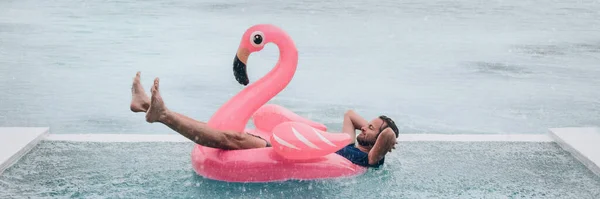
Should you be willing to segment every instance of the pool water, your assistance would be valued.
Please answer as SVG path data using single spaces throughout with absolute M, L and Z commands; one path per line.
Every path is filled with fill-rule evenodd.
M 192 170 L 189 156 L 193 146 L 190 142 L 102 143 L 97 142 L 44 141 L 0 176 L 0 198 L 61 198 L 65 197 L 86 198 L 290 198 L 381 198 L 456 198 L 460 197 L 483 198 L 600 198 L 600 179 L 570 155 L 551 142 L 405 142 L 399 144 L 396 150 L 387 157 L 385 166 L 379 169 L 372 169 L 360 176 L 334 179 L 261 183 L 232 183 L 210 180 L 197 175 Z
M 344 111 L 352 109 L 369 119 L 384 113 L 394 119 L 402 133 L 475 134 L 544 134 L 548 128 L 570 126 L 600 126 L 600 108 L 600 2 L 596 0 L 563 1 L 559 0 L 446 1 L 343 0 L 323 1 L 306 0 L 292 1 L 194 0 L 140 1 L 116 0 L 6 0 L 0 2 L 0 126 L 42 126 L 57 134 L 87 133 L 146 134 L 177 134 L 163 125 L 145 123 L 143 114 L 133 114 L 129 109 L 131 81 L 136 71 L 142 71 L 142 83 L 147 91 L 154 77 L 160 77 L 163 97 L 168 108 L 205 122 L 231 96 L 242 89 L 232 77 L 232 62 L 244 30 L 257 23 L 270 23 L 280 26 L 292 36 L 299 50 L 299 66 L 293 80 L 286 89 L 271 101 L 312 120 L 323 123 L 332 131 L 340 131 Z M 230 183 L 208 180 L 196 175 L 191 168 L 190 155 L 192 144 L 183 142 L 115 143 L 44 141 L 0 176 L 0 198 L 362 198 L 460 198 L 600 198 L 600 179 L 554 143 L 467 142 L 403 142 L 386 160 L 386 166 L 353 178 L 267 183 Z M 276 62 L 278 51 L 274 45 L 267 45 L 264 50 L 251 56 L 248 65 L 249 78 L 254 81 L 267 73 Z

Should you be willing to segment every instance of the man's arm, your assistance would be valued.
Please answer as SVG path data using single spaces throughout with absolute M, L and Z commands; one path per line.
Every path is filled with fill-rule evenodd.
M 352 110 L 348 110 L 344 115 L 343 126 L 342 131 L 350 135 L 352 139 L 351 143 L 354 143 L 355 141 L 356 134 L 356 130 L 360 129 L 362 126 L 366 126 L 368 123 L 366 120 L 357 114 Z
M 396 143 L 396 138 L 394 133 L 391 128 L 385 128 L 387 129 L 383 130 L 376 141 L 375 145 L 373 147 L 369 152 L 368 157 L 370 166 L 375 164 L 383 158 L 384 158 L 387 152 L 391 152 L 392 149 Z

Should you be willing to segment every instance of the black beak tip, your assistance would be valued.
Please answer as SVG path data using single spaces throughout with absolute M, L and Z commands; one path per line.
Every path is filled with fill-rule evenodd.
M 236 77 L 236 79 L 238 82 L 239 83 L 245 86 L 247 86 L 249 83 L 250 82 L 246 79 Z
M 246 68 L 246 64 L 245 64 L 241 61 L 239 59 L 236 54 L 233 65 L 234 76 L 235 78 L 238 82 L 239 83 L 245 86 L 249 85 L 249 81 Z

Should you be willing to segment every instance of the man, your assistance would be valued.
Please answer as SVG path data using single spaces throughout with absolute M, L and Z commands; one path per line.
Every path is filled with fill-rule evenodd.
M 132 100 L 129 108 L 134 112 L 146 112 L 146 122 L 153 123 L 158 122 L 164 124 L 189 139 L 200 145 L 208 147 L 230 150 L 270 147 L 270 143 L 266 140 L 258 136 L 252 134 L 218 130 L 210 127 L 204 122 L 198 121 L 168 109 L 163 101 L 159 91 L 159 79 L 156 78 L 151 89 L 151 97 L 147 96 L 140 82 L 140 72 L 138 72 L 134 78 L 132 88 Z M 382 115 L 369 122 L 364 119 L 353 111 L 350 110 L 345 113 L 343 123 L 343 132 L 348 133 L 351 137 L 356 138 L 357 144 L 354 140 L 350 144 L 338 151 L 336 153 L 346 158 L 355 164 L 367 167 L 380 167 L 384 162 L 385 154 L 393 149 L 398 135 L 398 130 L 392 119 Z M 360 134 L 356 136 L 356 130 L 361 130 Z

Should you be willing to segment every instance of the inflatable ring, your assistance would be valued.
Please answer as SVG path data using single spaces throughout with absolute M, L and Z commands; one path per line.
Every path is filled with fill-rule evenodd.
M 259 24 L 251 27 L 244 33 L 233 63 L 234 76 L 238 82 L 246 87 L 217 110 L 207 123 L 210 127 L 221 130 L 228 130 L 243 133 L 249 133 L 270 141 L 272 147 L 238 150 L 224 150 L 196 145 L 191 153 L 192 165 L 196 173 L 210 179 L 232 182 L 258 182 L 281 181 L 293 179 L 303 180 L 345 177 L 354 176 L 365 172 L 366 168 L 356 165 L 334 152 L 346 146 L 353 138 L 344 133 L 327 133 L 325 125 L 304 118 L 280 106 L 266 103 L 288 85 L 295 73 L 298 60 L 298 53 L 294 43 L 287 33 L 275 26 L 266 24 Z M 250 85 L 246 69 L 246 62 L 250 54 L 262 50 L 266 43 L 273 43 L 278 46 L 280 54 L 276 66 L 267 74 Z M 255 129 L 244 128 L 251 117 L 255 125 Z

